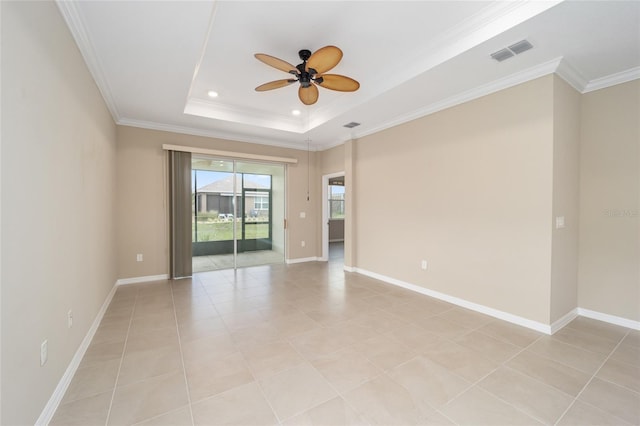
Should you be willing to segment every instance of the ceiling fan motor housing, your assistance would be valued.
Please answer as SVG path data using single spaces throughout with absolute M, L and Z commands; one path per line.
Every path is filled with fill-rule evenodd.
M 306 49 L 304 49 L 299 51 L 299 58 L 305 62 L 309 59 L 311 55 L 311 51 Z
M 299 73 L 298 77 L 300 83 L 302 87 L 306 88 L 310 86 L 313 77 L 317 72 L 313 69 L 307 69 L 306 63 L 311 55 L 311 50 L 304 49 L 299 51 L 299 57 L 304 62 L 296 66 Z

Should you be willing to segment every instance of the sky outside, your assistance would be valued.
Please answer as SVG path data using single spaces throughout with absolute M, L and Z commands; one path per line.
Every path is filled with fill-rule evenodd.
M 199 189 L 209 184 L 226 178 L 233 175 L 233 173 L 227 172 L 221 172 L 202 170 L 192 170 L 192 189 L 195 185 L 196 172 L 197 174 L 197 187 Z M 271 186 L 271 176 L 267 175 L 244 174 L 245 181 L 251 181 L 263 185 L 267 188 Z M 241 173 L 237 173 L 237 179 L 241 179 Z

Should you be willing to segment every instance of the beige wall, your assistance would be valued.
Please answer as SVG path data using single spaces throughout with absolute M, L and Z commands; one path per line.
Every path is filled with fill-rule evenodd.
M 115 125 L 54 2 L 3 2 L 2 12 L 2 319 L 2 425 L 32 425 L 38 418 L 116 281 L 115 246 Z M 40 343 L 48 339 L 48 362 L 40 368 Z M 74 317 L 73 328 L 67 329 L 67 313 L 72 308 Z
M 640 79 L 635 81 L 592 92 L 582 96 L 582 112 L 580 174 L 580 203 L 579 276 L 578 299 L 580 307 L 633 320 L 640 321 L 640 256 L 639 241 L 640 157 Z
M 318 174 L 314 179 L 318 192 L 322 197 L 323 191 L 322 184 L 323 186 L 322 176 L 345 171 L 345 145 L 343 144 L 318 152 Z M 317 245 L 316 249 L 319 257 L 323 255 L 322 238 L 322 233 L 323 227 L 328 225 L 322 219 L 322 204 L 319 204 L 317 231 Z M 336 231 L 336 226 L 330 227 L 328 231 L 330 241 L 332 238 L 331 233 Z M 344 222 L 341 227 L 344 229 Z M 343 235 L 342 239 L 344 239 L 344 230 Z M 322 199 L 322 203 L 326 202 Z
M 552 230 L 552 238 L 550 316 L 551 324 L 577 307 L 578 238 L 579 218 L 578 214 L 579 178 L 580 106 L 580 94 L 558 76 L 554 76 L 554 88 L 553 111 L 554 122 L 553 147 L 553 211 L 549 225 Z M 555 218 L 564 216 L 565 228 L 556 228 Z
M 463 104 L 358 140 L 355 152 L 355 266 L 542 323 L 549 324 L 550 277 L 553 150 L 553 76 L 548 76 Z M 422 258 L 428 261 L 428 271 L 419 269 Z
M 344 266 L 348 269 L 354 268 L 356 264 L 356 256 L 357 252 L 356 245 L 356 227 L 354 222 L 356 215 L 356 204 L 357 196 L 355 192 L 356 181 L 355 176 L 356 148 L 356 141 L 350 140 L 344 143 L 345 186 L 345 221 Z
M 1 324 L 1 424 L 33 424 L 46 404 L 117 278 L 167 274 L 167 169 L 162 143 L 298 158 L 299 163 L 287 167 L 287 259 L 318 257 L 321 219 L 321 175 L 345 170 L 346 184 L 345 263 L 543 323 L 553 321 L 576 305 L 595 311 L 640 321 L 640 261 L 638 213 L 640 194 L 640 80 L 580 96 L 557 77 L 547 76 L 320 153 L 310 153 L 310 166 L 304 151 L 125 127 L 116 127 L 57 9 L 53 2 L 1 2 L 2 60 L 2 122 L 1 193 L 2 217 Z M 579 216 L 576 210 L 576 121 L 580 121 Z M 44 338 L 49 341 L 49 360 L 39 367 L 39 347 Z M 553 217 L 564 214 L 567 228 L 554 230 Z M 67 329 L 67 310 L 74 310 L 74 328 Z M 421 259 L 429 260 L 428 271 L 419 270 Z M 307 175 L 313 180 L 307 202 Z M 578 259 L 575 250 L 575 232 L 579 232 Z M 135 254 L 144 253 L 145 262 L 135 262 Z
M 163 143 L 245 153 L 297 158 L 299 163 L 287 165 L 287 259 L 316 257 L 317 223 L 321 214 L 319 210 L 318 188 L 311 180 L 310 198 L 307 202 L 307 184 L 308 180 L 307 151 L 290 149 L 158 131 L 118 126 L 118 141 L 117 162 L 118 172 L 117 195 L 118 249 L 118 278 L 143 277 L 168 273 L 167 162 L 166 152 L 162 148 Z M 310 175 L 312 180 L 317 174 L 316 153 L 309 154 L 311 164 Z M 136 253 L 144 254 L 144 262 L 136 262 Z M 300 212 L 306 212 L 306 218 L 300 218 Z M 301 241 L 305 241 L 306 247 L 301 247 Z
M 345 151 L 345 147 L 343 143 L 341 145 L 319 152 L 319 168 L 320 176 L 344 171 Z

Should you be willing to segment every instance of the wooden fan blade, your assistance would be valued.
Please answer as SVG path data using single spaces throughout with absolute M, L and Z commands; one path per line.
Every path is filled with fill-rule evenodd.
M 307 87 L 303 87 L 302 84 L 299 89 L 299 97 L 303 104 L 307 105 L 311 105 L 315 103 L 318 99 L 318 95 L 319 95 L 317 87 L 313 84 L 311 84 Z
M 312 68 L 316 70 L 318 74 L 321 74 L 328 71 L 336 66 L 342 58 L 343 54 L 339 48 L 334 46 L 325 46 L 311 55 L 307 61 L 307 69 Z
M 255 88 L 256 91 L 264 91 L 271 90 L 287 86 L 297 81 L 298 80 L 292 79 L 285 79 L 281 80 L 278 80 L 269 82 L 261 85 Z
M 336 91 L 351 92 L 358 90 L 360 86 L 359 82 L 349 77 L 344 76 L 335 74 L 326 74 L 321 76 L 323 80 L 321 83 L 317 83 L 322 87 Z
M 293 71 L 297 73 L 296 67 L 285 61 L 275 57 L 266 54 L 258 53 L 254 55 L 257 59 L 266 64 L 280 70 L 287 72 Z

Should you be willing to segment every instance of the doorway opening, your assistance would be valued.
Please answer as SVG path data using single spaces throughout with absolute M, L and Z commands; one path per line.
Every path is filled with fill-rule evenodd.
M 260 163 L 214 158 L 203 156 L 193 156 L 192 161 L 192 264 L 193 272 L 200 272 L 277 263 L 284 263 L 285 249 L 284 245 L 285 179 L 285 167 L 279 164 Z
M 344 263 L 344 244 L 345 234 L 344 230 L 345 214 L 345 172 L 323 175 L 323 239 L 323 260 L 335 263 Z

